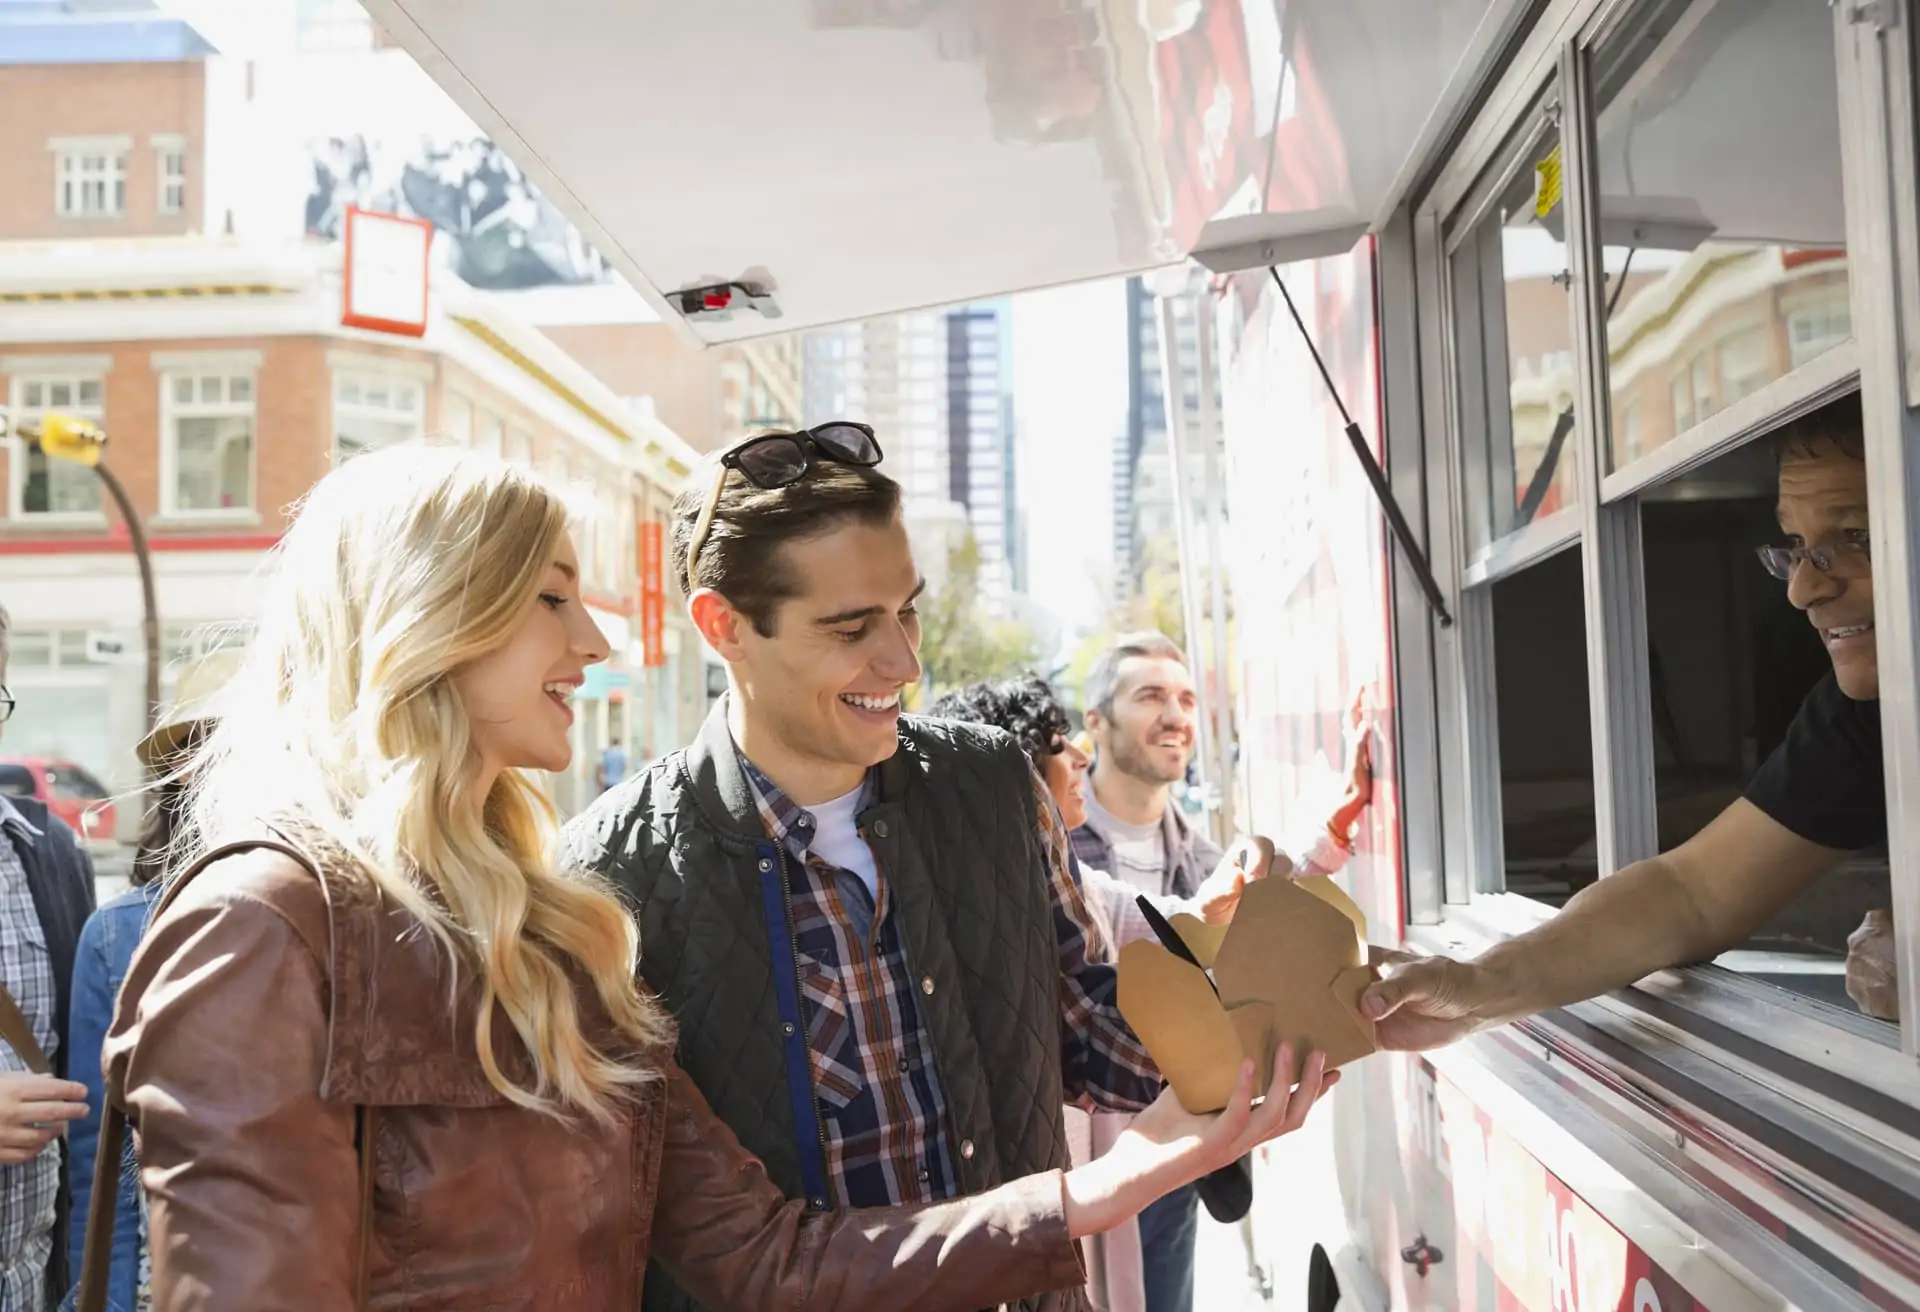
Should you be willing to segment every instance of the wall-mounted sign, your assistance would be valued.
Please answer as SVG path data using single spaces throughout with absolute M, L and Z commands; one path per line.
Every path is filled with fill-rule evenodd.
M 657 520 L 642 523 L 639 537 L 640 557 L 639 561 L 641 626 L 645 665 L 649 668 L 665 667 L 667 655 L 663 638 L 664 606 L 663 579 L 663 525 Z

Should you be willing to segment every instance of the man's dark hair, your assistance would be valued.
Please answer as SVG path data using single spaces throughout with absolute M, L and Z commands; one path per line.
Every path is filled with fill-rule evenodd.
M 1849 458 L 1864 461 L 1864 430 L 1860 396 L 1857 390 L 1784 424 L 1771 435 L 1778 464 L 1792 460 L 1817 458 L 1827 449 L 1836 449 Z
M 879 528 L 895 520 L 902 500 L 899 485 L 875 469 L 819 460 L 799 481 L 778 489 L 759 489 L 736 471 L 728 470 L 713 519 L 694 571 L 694 585 L 718 592 L 764 636 L 772 636 L 778 605 L 803 591 L 779 552 L 783 545 L 825 535 L 851 522 Z M 693 534 L 721 465 L 716 452 L 692 474 L 672 507 L 671 557 L 674 574 L 684 595 L 689 595 L 687 560 Z
M 1072 733 L 1072 722 L 1047 682 L 1035 673 L 1018 678 L 982 681 L 941 697 L 928 711 L 932 717 L 988 725 L 1011 733 L 1035 766 L 1061 750 L 1061 741 Z

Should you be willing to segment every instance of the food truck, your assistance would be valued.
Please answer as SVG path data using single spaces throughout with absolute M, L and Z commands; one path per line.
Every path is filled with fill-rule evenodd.
M 1920 585 L 1920 188 L 1916 188 L 1915 8 L 1900 0 L 707 0 L 371 0 L 373 15 L 511 155 L 663 316 L 706 345 L 1131 273 L 1200 304 L 1195 394 L 1168 365 L 1190 594 L 1230 594 L 1234 640 L 1202 643 L 1220 771 L 1240 827 L 1282 833 L 1340 751 L 1343 713 L 1364 687 L 1380 782 L 1346 881 L 1380 942 L 1464 957 L 1538 923 L 1584 886 L 1690 837 L 1739 794 L 1827 665 L 1820 641 L 1752 550 L 1777 538 L 1772 433 L 1788 420 L 1859 397 L 1867 475 L 1890 842 L 1852 859 L 1733 953 L 1421 1055 L 1380 1054 L 1355 1065 L 1333 1099 L 1340 1223 L 1325 1241 L 1251 1217 L 1255 1257 L 1321 1241 L 1344 1308 L 1666 1312 L 1920 1307 Z M 1864 1015 L 1846 990 L 1848 938 L 1869 911 L 1890 911 L 1901 974 L 1897 1022 Z M 1332 1306 L 1324 1270 L 1311 1290 L 1274 1289 L 1277 1306 Z

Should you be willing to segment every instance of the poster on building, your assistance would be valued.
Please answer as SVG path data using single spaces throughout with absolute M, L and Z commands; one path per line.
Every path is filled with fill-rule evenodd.
M 641 625 L 645 667 L 662 668 L 667 662 L 663 630 L 664 614 L 663 563 L 664 532 L 660 521 L 647 521 L 641 525 L 639 567 Z
M 337 240 L 343 236 L 348 209 L 356 208 L 418 219 L 434 226 L 436 258 L 471 286 L 494 291 L 605 283 L 613 278 L 605 260 L 495 143 L 481 135 L 416 135 L 402 139 L 353 134 L 314 139 L 306 145 L 312 173 L 306 201 L 304 229 L 308 236 Z

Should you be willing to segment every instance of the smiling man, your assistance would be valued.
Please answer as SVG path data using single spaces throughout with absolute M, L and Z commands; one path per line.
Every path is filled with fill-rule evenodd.
M 1118 1014 L 1113 969 L 1088 963 L 1091 926 L 1071 876 L 1067 835 L 1043 785 L 1012 738 L 999 730 L 903 717 L 900 694 L 920 679 L 918 598 L 923 588 L 900 516 L 900 488 L 877 471 L 880 448 L 865 426 L 837 422 L 800 434 L 763 434 L 707 462 L 674 507 L 672 560 L 699 632 L 728 665 L 729 686 L 695 742 L 612 789 L 567 830 L 573 858 L 616 883 L 640 913 L 643 976 L 680 1022 L 680 1062 L 718 1112 L 786 1193 L 821 1209 L 906 1203 L 973 1193 L 1068 1161 L 1061 1102 L 1135 1111 L 1158 1095 L 1160 1076 Z M 657 1270 L 645 1281 L 648 1312 L 696 1306 Z M 1078 1295 L 1049 1295 L 1022 1306 L 1054 1312 L 1083 1306 Z
M 1789 598 L 1823 638 L 1833 671 L 1812 689 L 1780 747 L 1762 765 L 1743 796 L 1685 844 L 1591 884 L 1547 923 L 1464 964 L 1437 957 L 1406 966 L 1363 996 L 1363 1007 L 1379 1020 L 1378 1035 L 1389 1048 L 1418 1049 L 1440 1046 L 1478 1029 L 1622 988 L 1656 970 L 1711 958 L 1739 944 L 1852 851 L 1883 845 L 1887 837 L 1866 477 L 1858 398 L 1852 397 L 1793 422 L 1778 434 L 1778 516 L 1783 543 L 1761 549 L 1762 562 L 1785 583 Z M 1848 990 L 1862 1010 L 1891 1020 L 1899 1015 L 1889 917 L 1876 911 L 1853 936 L 1848 964 Z

